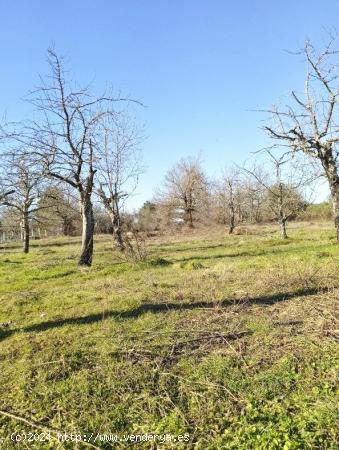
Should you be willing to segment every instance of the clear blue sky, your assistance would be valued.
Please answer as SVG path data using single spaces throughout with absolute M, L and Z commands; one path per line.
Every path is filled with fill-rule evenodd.
M 202 151 L 208 173 L 212 176 L 218 174 L 221 168 L 232 161 L 241 162 L 267 141 L 259 129 L 262 116 L 248 110 L 266 107 L 279 100 L 293 88 L 302 88 L 305 67 L 300 57 L 288 54 L 286 50 L 294 51 L 301 47 L 307 36 L 320 45 L 326 38 L 326 29 L 335 29 L 339 15 L 339 0 L 237 0 L 67 0 L 48 1 L 36 0 L 1 1 L 1 3 L 0 24 L 0 48 L 1 60 L 0 85 L 1 111 L 7 111 L 8 118 L 18 119 L 27 112 L 27 106 L 19 100 L 37 83 L 37 74 L 47 74 L 46 49 L 54 42 L 58 52 L 69 56 L 71 69 L 80 81 L 95 79 L 95 86 L 104 85 L 106 81 L 149 106 L 138 113 L 140 120 L 145 123 L 148 138 L 144 145 L 144 154 L 147 170 L 131 206 L 139 205 L 152 196 L 153 188 L 159 184 L 167 169 L 181 157 Z

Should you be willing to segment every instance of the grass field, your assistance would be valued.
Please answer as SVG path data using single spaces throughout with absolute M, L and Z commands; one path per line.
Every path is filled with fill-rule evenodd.
M 76 267 L 79 245 L 77 237 L 34 241 L 30 255 L 23 255 L 16 244 L 2 245 L 0 252 L 0 360 L 0 446 L 3 450 L 18 448 L 11 439 L 12 432 L 46 432 L 46 442 L 20 442 L 20 448 L 55 449 L 87 448 L 89 443 L 61 442 L 57 432 L 96 436 L 87 438 L 96 449 L 128 448 L 133 445 L 127 434 L 170 434 L 177 442 L 144 442 L 139 448 L 254 449 L 338 449 L 336 430 L 337 370 L 338 354 L 335 313 L 339 297 L 339 246 L 335 244 L 332 224 L 291 224 L 289 240 L 281 241 L 274 226 L 249 227 L 246 234 L 231 236 L 219 230 L 210 234 L 196 232 L 175 238 L 149 240 L 149 261 L 134 264 L 122 261 L 112 250 L 112 240 L 106 236 L 97 236 L 93 268 L 83 270 Z M 121 442 L 109 442 L 105 434 L 118 435 Z

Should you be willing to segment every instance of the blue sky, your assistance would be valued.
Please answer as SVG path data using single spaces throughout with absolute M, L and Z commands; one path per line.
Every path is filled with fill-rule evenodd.
M 210 0 L 81 0 L 66 1 L 18 0 L 11 2 L 2 0 L 0 16 L 0 50 L 2 65 L 0 76 L 0 111 L 7 111 L 8 118 L 19 119 L 29 113 L 28 107 L 20 100 L 38 82 L 38 74 L 47 74 L 46 49 L 54 42 L 58 52 L 67 55 L 76 78 L 81 81 L 94 80 L 94 86 L 104 86 L 107 81 L 148 106 L 138 111 L 138 119 L 145 125 L 148 138 L 144 144 L 144 157 L 147 168 L 131 206 L 138 206 L 152 195 L 153 189 L 160 184 L 167 169 L 183 156 L 202 153 L 207 172 L 212 176 L 217 175 L 224 166 L 232 162 L 241 163 L 254 151 L 266 144 L 267 140 L 260 129 L 262 116 L 249 110 L 267 107 L 283 98 L 292 89 L 302 89 L 305 69 L 302 59 L 287 52 L 299 49 L 307 36 L 319 45 L 326 40 L 326 31 L 335 29 L 339 15 L 339 0 L 248 0 L 244 1 Z

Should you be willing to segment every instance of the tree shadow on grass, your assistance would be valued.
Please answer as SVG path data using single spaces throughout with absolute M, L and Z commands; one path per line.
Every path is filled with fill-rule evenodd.
M 301 247 L 283 248 L 278 248 L 277 249 L 275 245 L 274 248 L 269 248 L 266 250 L 240 251 L 236 253 L 225 253 L 213 255 L 195 256 L 193 255 L 186 257 L 178 259 L 173 259 L 174 262 L 186 262 L 194 260 L 205 260 L 222 259 L 244 257 L 255 257 L 271 255 L 277 255 L 287 253 L 298 253 L 306 251 L 310 251 L 310 247 L 305 246 Z M 321 244 L 311 248 L 311 251 L 317 251 L 323 248 L 326 248 L 326 245 Z
M 85 316 L 56 319 L 32 325 L 19 329 L 0 330 L 0 340 L 5 339 L 14 333 L 19 331 L 29 333 L 36 332 L 40 332 L 68 325 L 78 325 L 95 323 L 109 318 L 126 319 L 136 318 L 146 313 L 150 312 L 156 314 L 166 313 L 170 311 L 183 311 L 199 309 L 213 309 L 217 306 L 223 308 L 239 302 L 239 299 L 229 298 L 217 303 L 210 301 L 204 301 L 189 303 L 144 303 L 133 309 L 125 311 L 118 311 L 114 310 L 92 314 Z M 308 289 L 300 289 L 293 292 L 280 293 L 249 298 L 243 301 L 247 305 L 262 305 L 267 306 L 272 305 L 278 302 L 285 301 L 295 298 L 319 294 L 323 291 L 318 288 L 310 288 Z
M 240 257 L 249 256 L 253 257 L 260 256 L 265 254 L 265 252 L 258 253 L 250 252 L 238 252 L 240 253 L 232 254 L 221 254 L 202 256 L 196 255 L 195 257 L 194 255 L 178 259 L 173 259 L 173 262 L 177 263 L 193 261 L 202 260 L 206 260 L 223 259 Z
M 63 241 L 47 242 L 49 241 L 44 242 L 39 241 L 38 243 L 32 243 L 32 247 L 36 248 L 55 247 L 61 247 L 73 245 L 80 245 L 80 241 Z
M 170 253 L 174 253 L 194 251 L 209 250 L 218 248 L 222 248 L 226 249 L 228 245 L 221 243 L 220 244 L 216 244 L 203 246 L 204 245 L 198 246 L 191 246 L 180 248 L 181 247 L 177 248 L 173 245 L 173 249 L 169 246 L 164 248 L 164 246 L 159 246 L 160 248 L 156 250 L 160 253 L 166 253 L 167 255 Z
M 2 260 L 4 261 L 0 261 L 0 264 L 5 264 L 3 265 L 8 264 L 23 264 L 23 261 L 14 261 L 7 259 Z
M 73 245 L 80 245 L 80 242 L 69 241 L 61 242 L 55 241 L 57 242 L 43 242 L 39 241 L 35 241 L 31 242 L 30 247 L 31 250 L 42 250 L 46 248 L 55 247 L 63 247 Z M 15 250 L 18 252 L 22 252 L 22 246 L 21 242 L 16 244 L 8 244 L 0 245 L 0 249 L 1 253 L 6 254 L 4 253 L 9 253 L 8 250 Z

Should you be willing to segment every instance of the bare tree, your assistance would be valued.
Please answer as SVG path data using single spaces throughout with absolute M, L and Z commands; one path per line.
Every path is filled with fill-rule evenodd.
M 270 166 L 270 170 L 265 170 L 262 163 L 260 166 L 256 165 L 251 169 L 243 168 L 245 172 L 253 176 L 258 183 L 266 190 L 266 205 L 273 216 L 273 219 L 279 224 L 281 237 L 285 240 L 288 236 L 286 227 L 288 220 L 294 217 L 306 207 L 307 203 L 305 199 L 305 194 L 300 191 L 310 184 L 314 177 L 304 170 L 305 166 L 300 162 L 292 160 L 288 152 L 276 157 L 269 149 L 266 152 Z
M 90 266 L 92 262 L 93 252 L 94 217 L 93 213 L 92 196 L 94 185 L 94 179 L 96 170 L 94 166 L 95 153 L 102 143 L 98 141 L 97 130 L 101 120 L 107 116 L 114 114 L 113 104 L 117 101 L 124 101 L 129 99 L 114 98 L 110 95 L 94 96 L 91 92 L 89 87 L 79 87 L 67 77 L 64 68 L 64 60 L 58 56 L 52 48 L 48 52 L 48 60 L 52 74 L 44 80 L 41 80 L 41 84 L 30 96 L 30 101 L 38 111 L 39 116 L 37 121 L 32 121 L 23 131 L 11 133 L 13 137 L 21 141 L 33 138 L 37 149 L 36 155 L 43 164 L 46 176 L 63 182 L 75 189 L 78 193 L 82 218 L 82 246 L 79 265 Z
M 241 211 L 242 221 L 246 221 L 252 223 L 259 223 L 264 220 L 265 212 L 266 189 L 250 174 L 244 173 L 241 178 L 242 178 L 242 194 Z
M 11 211 L 16 213 L 20 221 L 20 225 L 22 230 L 23 250 L 25 253 L 29 253 L 30 235 L 30 222 L 34 219 L 37 212 L 42 208 L 39 204 L 39 200 L 41 193 L 43 182 L 44 182 L 42 172 L 32 159 L 31 154 L 19 150 L 9 152 L 2 157 L 3 168 L 5 173 L 3 183 L 7 190 L 8 194 L 1 200 L 1 204 L 8 207 Z
M 238 222 L 242 219 L 241 208 L 242 197 L 241 194 L 241 182 L 240 178 L 241 174 L 240 169 L 232 168 L 224 171 L 221 181 L 217 184 L 216 191 L 218 207 L 221 217 L 223 223 L 228 224 L 229 230 L 229 234 L 232 234 Z
M 183 222 L 193 229 L 196 216 L 198 212 L 202 211 L 207 204 L 208 188 L 208 182 L 205 174 L 201 166 L 199 158 L 182 159 L 171 169 L 166 174 L 162 189 L 157 193 L 156 198 L 157 202 L 165 204 L 175 212 L 183 212 Z
M 102 134 L 102 145 L 98 148 L 96 160 L 97 180 L 97 185 L 96 192 L 111 220 L 115 242 L 117 249 L 123 251 L 125 247 L 122 230 L 122 211 L 127 200 L 136 189 L 140 175 L 143 171 L 140 152 L 141 134 L 132 117 L 126 111 L 122 111 L 116 114 L 108 116 L 101 122 L 100 131 Z
M 307 73 L 304 92 L 300 94 L 292 90 L 291 97 L 292 104 L 284 108 L 273 107 L 269 112 L 272 114 L 271 123 L 263 128 L 273 140 L 278 141 L 279 145 L 286 145 L 294 152 L 301 152 L 320 164 L 328 182 L 331 194 L 337 241 L 339 242 L 339 192 L 338 151 L 339 135 L 338 110 L 339 88 L 338 84 L 339 76 L 338 51 L 334 49 L 335 37 L 331 37 L 328 44 L 322 51 L 318 51 L 308 40 L 300 53 L 304 56 L 307 66 Z
M 74 190 L 69 185 L 57 183 L 47 187 L 42 193 L 39 203 L 43 210 L 38 213 L 37 219 L 41 225 L 55 230 L 59 228 L 64 236 L 69 236 L 74 235 L 75 231 L 79 228 L 79 224 L 81 220 L 81 216 L 78 205 L 78 198 L 74 194 Z

